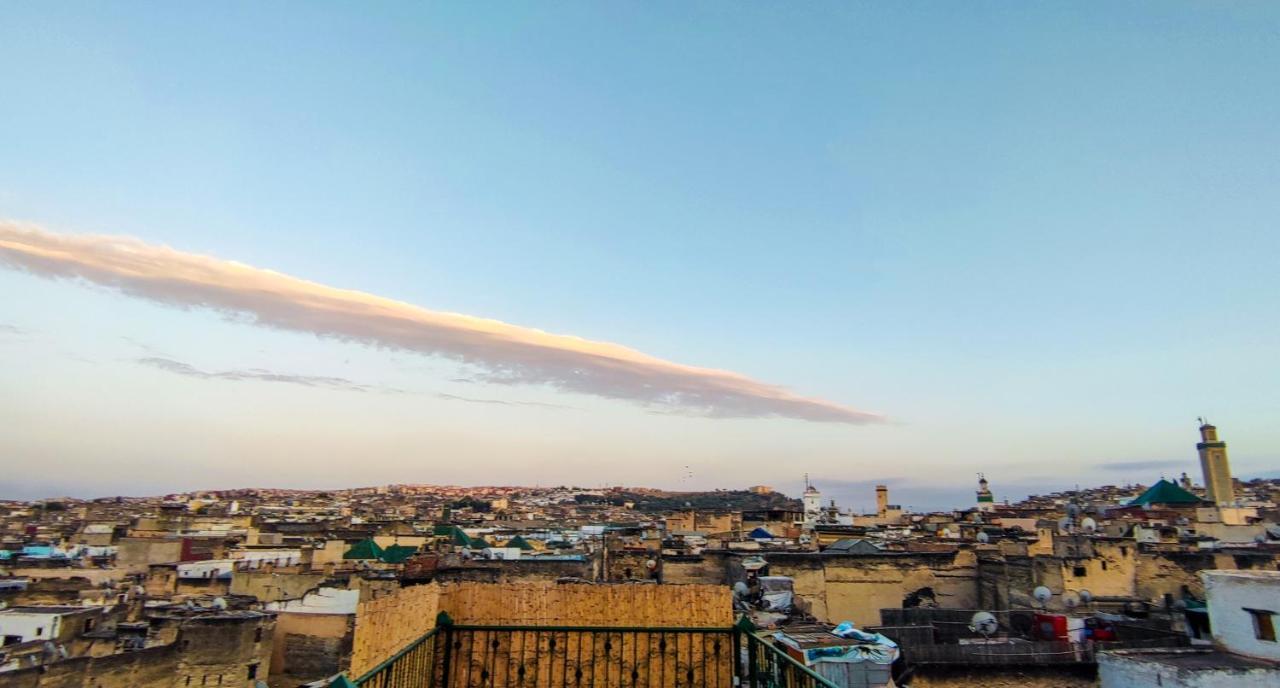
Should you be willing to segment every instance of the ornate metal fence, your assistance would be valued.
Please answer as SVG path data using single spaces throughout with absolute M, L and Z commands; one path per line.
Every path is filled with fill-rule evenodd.
M 787 688 L 836 688 L 833 684 L 804 666 L 760 636 L 748 622 L 729 628 L 490 626 L 454 624 L 443 614 L 436 628 L 354 681 L 341 676 L 331 684 L 335 688 L 538 688 L 550 686 L 576 688 Z

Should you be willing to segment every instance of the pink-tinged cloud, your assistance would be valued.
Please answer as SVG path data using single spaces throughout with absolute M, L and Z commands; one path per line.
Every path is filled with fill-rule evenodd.
M 357 291 L 339 289 L 239 263 L 183 252 L 130 238 L 56 234 L 31 225 L 0 220 L 0 263 L 39 276 L 57 279 L 80 279 L 133 296 L 183 308 L 204 308 L 249 318 L 254 324 L 451 359 L 480 369 L 479 379 L 489 383 L 543 385 L 569 391 L 714 417 L 783 417 L 813 421 L 860 424 L 883 420 L 881 416 L 822 400 L 798 396 L 781 387 L 760 382 L 732 372 L 689 366 L 662 360 L 616 344 L 592 341 L 465 315 L 435 311 Z

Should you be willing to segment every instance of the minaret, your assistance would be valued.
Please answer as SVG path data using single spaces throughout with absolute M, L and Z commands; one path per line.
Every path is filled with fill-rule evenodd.
M 1197 444 L 1200 461 L 1204 478 L 1206 498 L 1219 506 L 1227 506 L 1235 501 L 1234 488 L 1229 466 L 1225 442 L 1219 441 L 1216 427 L 1201 419 L 1201 424 L 1199 429 L 1202 441 Z
M 983 474 L 979 473 L 979 488 L 977 491 L 977 507 L 980 512 L 989 512 L 994 510 L 994 497 L 988 486 L 988 482 Z
M 806 488 L 802 496 L 802 500 L 805 516 L 805 522 L 811 524 L 817 521 L 822 511 L 822 505 L 821 494 L 809 481 L 807 473 L 805 479 Z
M 875 489 L 876 494 L 877 516 L 880 518 L 886 518 L 888 507 L 888 489 L 886 485 L 877 485 Z

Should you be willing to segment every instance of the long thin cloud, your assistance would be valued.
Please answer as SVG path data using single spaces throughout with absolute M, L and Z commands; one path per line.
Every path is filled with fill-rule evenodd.
M 161 357 L 145 357 L 136 359 L 137 363 L 172 373 L 195 378 L 234 381 L 250 381 L 273 382 L 351 391 L 367 392 L 376 388 L 339 377 L 313 376 L 283 373 L 261 369 L 236 369 L 221 371 L 205 371 L 183 362 Z
M 135 363 L 178 375 L 207 380 L 266 382 L 281 383 L 346 391 L 364 392 L 405 393 L 405 390 L 389 387 L 363 384 L 339 377 L 292 374 L 257 368 L 209 371 L 198 368 L 190 364 L 161 356 L 148 356 L 134 359 Z M 514 401 L 468 397 L 438 392 L 432 395 L 442 400 L 479 404 L 532 407 L 554 409 L 568 409 L 572 407 L 562 405 L 528 401 Z
M 480 379 L 490 383 L 544 385 L 561 390 L 682 410 L 687 413 L 719 417 L 783 417 L 815 421 L 859 424 L 881 421 L 883 417 L 827 401 L 799 396 L 780 386 L 760 382 L 736 373 L 672 363 L 616 344 L 592 341 L 465 315 L 435 311 L 357 291 L 339 289 L 239 263 L 183 252 L 131 238 L 56 234 L 28 224 L 0 220 L 0 264 L 48 278 L 78 279 L 117 290 L 125 294 L 183 308 L 204 308 L 244 317 L 256 325 L 300 332 L 450 359 L 483 370 Z

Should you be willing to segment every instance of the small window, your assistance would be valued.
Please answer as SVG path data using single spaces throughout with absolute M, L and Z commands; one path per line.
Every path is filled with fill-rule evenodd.
M 1105 571 L 1108 569 L 1108 565 L 1106 560 L 1102 560 L 1101 563 L 1101 569 Z
M 1084 566 L 1075 566 L 1073 569 L 1073 575 L 1076 577 L 1083 577 L 1087 576 L 1087 568 Z
M 255 629 L 254 638 L 254 642 L 261 642 L 263 638 L 263 628 L 260 626 Z
M 35 636 L 38 637 L 42 636 L 44 632 L 44 628 L 42 627 L 37 627 L 35 632 Z
M 247 679 L 252 680 L 256 678 L 258 669 L 258 664 L 254 663 L 247 666 Z
M 1246 608 L 1244 611 L 1248 612 L 1251 616 L 1253 621 L 1255 636 L 1258 640 L 1269 642 L 1277 642 L 1276 630 L 1273 620 L 1274 611 L 1251 609 Z

